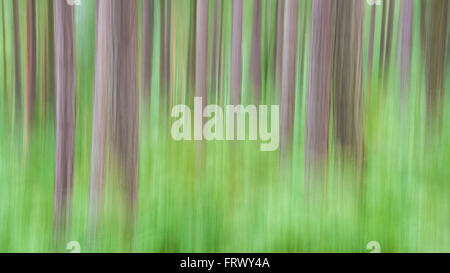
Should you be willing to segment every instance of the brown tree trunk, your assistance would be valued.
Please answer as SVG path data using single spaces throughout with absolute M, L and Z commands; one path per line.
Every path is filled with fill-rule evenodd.
M 154 4 L 154 0 L 143 0 L 143 12 L 142 35 L 142 42 L 143 40 L 142 48 L 143 52 L 142 54 L 143 58 L 142 65 L 142 85 L 144 97 L 148 104 L 151 94 L 151 87 L 152 65 L 153 41 L 153 36 Z
M 291 161 L 294 123 L 295 103 L 295 85 L 297 38 L 298 0 L 288 0 L 285 2 L 284 17 L 284 25 L 283 48 L 281 93 L 280 140 L 280 148 L 281 166 L 285 168 L 288 173 L 291 169 Z
M 170 89 L 170 48 L 171 26 L 171 0 L 161 0 L 161 50 L 160 63 L 161 89 L 163 92 L 163 96 L 168 103 L 170 97 L 169 93 Z
M 138 151 L 139 129 L 139 112 L 137 78 L 137 54 L 138 50 L 137 37 L 137 2 L 134 0 L 126 1 L 111 1 L 111 10 L 110 14 L 111 18 L 111 43 L 109 52 L 110 56 L 110 86 L 111 90 L 110 103 L 110 134 L 111 146 L 115 156 L 115 160 L 119 171 L 122 175 L 122 182 L 125 193 L 126 206 L 125 233 L 125 241 L 129 248 L 133 249 L 137 215 L 137 194 L 138 172 Z
M 362 171 L 363 153 L 362 108 L 362 94 L 364 34 L 364 2 L 357 0 L 335 1 L 336 7 L 335 38 L 334 50 L 333 71 L 333 127 L 335 153 L 339 166 L 344 168 L 343 171 L 349 167 L 355 171 L 359 178 Z
M 445 57 L 447 28 L 448 4 L 448 0 L 434 0 L 426 2 L 426 13 L 425 22 L 426 26 L 425 53 L 426 58 L 425 62 L 426 72 L 426 100 L 427 124 L 431 127 L 440 129 L 442 125 L 444 94 L 445 68 Z
M 96 3 L 96 45 L 95 68 L 94 100 L 93 107 L 91 163 L 90 184 L 89 208 L 88 223 L 88 241 L 94 247 L 101 228 L 101 221 L 103 214 L 104 189 L 105 179 L 106 140 L 107 134 L 107 120 L 108 102 L 110 66 L 109 59 L 109 31 L 110 19 L 109 15 L 111 2 L 108 0 L 98 0 Z
M 285 0 L 278 0 L 277 3 L 277 11 L 276 26 L 277 24 L 276 35 L 275 46 L 276 50 L 275 57 L 275 79 L 277 86 L 281 86 L 282 69 L 283 53 L 283 40 L 284 34 L 283 36 L 284 26 L 284 12 Z
M 4 78 L 3 86 L 4 98 L 4 106 L 5 114 L 7 122 L 6 122 L 9 127 L 9 123 L 10 124 L 8 116 L 10 111 L 9 108 L 8 83 L 7 85 L 8 79 L 8 77 L 6 77 L 7 73 L 6 74 L 7 68 L 6 45 L 6 38 L 5 17 L 5 4 L 3 0 L 2 2 L 2 26 L 3 54 L 3 72 L 5 77 Z
M 21 71 L 20 50 L 21 46 L 20 39 L 20 27 L 18 7 L 18 1 L 12 1 L 13 5 L 14 35 L 14 55 L 15 87 L 15 122 L 18 128 L 20 128 L 22 124 L 22 82 Z
M 28 133 L 34 124 L 35 113 L 36 87 L 36 0 L 28 0 L 27 5 L 27 97 L 26 101 L 27 105 L 26 109 L 27 113 L 26 118 L 26 129 Z
M 243 0 L 233 0 L 232 17 L 232 35 L 231 58 L 231 81 L 230 85 L 231 89 L 231 104 L 234 105 L 240 104 L 241 98 L 241 92 L 242 70 L 242 26 L 243 4 Z
M 306 190 L 310 192 L 314 188 L 321 190 L 325 184 L 327 177 L 327 167 L 329 148 L 330 95 L 330 90 L 332 59 L 332 29 L 333 25 L 332 18 L 333 1 L 312 1 L 312 13 L 309 70 L 309 78 L 306 125 L 305 172 Z
M 56 43 L 56 145 L 55 168 L 55 180 L 54 213 L 53 217 L 54 225 L 54 239 L 55 247 L 59 249 L 66 243 L 70 235 L 72 212 L 73 178 L 74 151 L 75 139 L 75 75 L 76 71 L 75 50 L 74 11 L 73 7 L 66 4 L 65 1 L 55 1 Z

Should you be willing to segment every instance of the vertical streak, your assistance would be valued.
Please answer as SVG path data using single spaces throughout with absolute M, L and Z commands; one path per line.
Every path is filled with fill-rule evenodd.
M 284 12 L 284 24 L 283 47 L 282 69 L 281 98 L 281 103 L 280 146 L 281 165 L 285 163 L 289 166 L 283 166 L 290 170 L 293 137 L 295 105 L 295 86 L 296 64 L 297 36 L 298 0 L 286 0 Z
M 14 53 L 15 85 L 15 118 L 17 127 L 20 128 L 22 116 L 22 93 L 21 95 L 22 89 L 21 71 L 20 52 L 21 45 L 20 41 L 19 20 L 18 5 L 18 1 L 13 1 L 13 9 L 14 31 Z
M 251 47 L 252 47 L 251 54 L 251 77 L 253 84 L 254 94 L 254 98 L 256 103 L 260 104 L 261 90 L 261 0 L 254 0 L 253 15 L 253 23 Z
M 243 4 L 243 0 L 233 0 L 232 15 L 232 34 L 231 57 L 231 91 L 231 104 L 236 105 L 240 103 L 241 97 L 242 66 L 242 24 Z
M 332 44 L 332 13 L 333 1 L 313 1 L 312 8 L 309 72 L 309 79 L 306 121 L 306 132 L 305 163 L 306 185 L 307 189 L 313 188 L 311 183 L 325 185 L 326 176 L 326 166 L 328 158 L 329 144 L 330 95 Z
M 55 1 L 56 43 L 56 145 L 55 168 L 55 182 L 54 213 L 53 217 L 54 225 L 54 242 L 56 248 L 60 248 L 65 241 L 66 243 L 70 233 L 72 213 L 73 177 L 75 135 L 75 75 L 76 71 L 75 48 L 74 13 L 73 7 L 66 4 L 65 1 Z
M 402 4 L 401 35 L 401 88 L 400 93 L 401 99 L 400 104 L 406 104 L 409 96 L 410 82 L 411 67 L 412 45 L 412 35 L 413 13 L 413 0 L 403 0 Z
M 142 47 L 143 51 L 143 58 L 142 67 L 143 65 L 142 74 L 142 84 L 144 96 L 147 102 L 150 98 L 151 94 L 151 87 L 152 65 L 153 43 L 153 33 L 154 29 L 153 25 L 154 19 L 154 0 L 143 0 L 143 8 L 142 39 L 143 43 Z
M 94 93 L 92 131 L 91 162 L 88 225 L 88 235 L 89 243 L 94 245 L 101 228 L 101 223 L 103 208 L 105 176 L 106 147 L 107 127 L 107 114 L 109 83 L 109 56 L 108 43 L 110 38 L 108 34 L 109 30 L 110 0 L 98 0 L 96 3 L 96 43 Z

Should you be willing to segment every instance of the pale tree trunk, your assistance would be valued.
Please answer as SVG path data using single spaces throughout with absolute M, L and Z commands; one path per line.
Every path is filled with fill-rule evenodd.
M 332 61 L 332 32 L 333 24 L 332 17 L 333 1 L 312 1 L 312 15 L 311 25 L 310 50 L 309 71 L 309 78 L 306 125 L 305 162 L 305 171 L 306 191 L 322 191 L 327 178 L 327 169 L 329 149 L 330 93 L 330 89 Z
M 284 19 L 283 52 L 282 65 L 281 99 L 280 142 L 280 161 L 281 167 L 285 169 L 285 171 L 290 172 L 291 168 L 291 164 L 294 122 L 295 106 L 295 86 L 296 64 L 297 36 L 298 0 L 285 0 Z
M 138 151 L 139 129 L 139 110 L 137 80 L 137 54 L 138 50 L 137 37 L 137 2 L 134 0 L 126 1 L 111 1 L 111 10 L 110 14 L 111 43 L 109 50 L 110 62 L 110 111 L 110 133 L 111 147 L 114 153 L 118 170 L 122 175 L 122 183 L 125 194 L 126 209 L 125 216 L 125 242 L 131 250 L 134 245 L 134 241 L 137 217 L 137 194 L 138 172 Z
M 73 185 L 73 176 L 75 133 L 75 89 L 76 71 L 75 48 L 74 9 L 63 1 L 55 1 L 56 49 L 56 140 L 55 173 L 54 212 L 53 218 L 54 224 L 54 239 L 55 247 L 59 250 L 69 238 L 71 229 Z
M 206 107 L 207 99 L 207 91 L 208 49 L 208 0 L 197 0 L 196 23 L 196 70 L 195 74 L 196 82 L 195 95 L 202 98 L 203 108 Z M 196 143 L 196 168 L 197 176 L 201 178 L 203 175 L 205 167 L 205 143 L 202 141 Z
M 400 100 L 400 104 L 402 111 L 408 103 L 410 86 L 411 72 L 412 41 L 413 8 L 414 4 L 412 0 L 403 0 L 402 4 L 401 27 L 401 81 Z
M 106 138 L 107 136 L 107 120 L 108 102 L 110 66 L 109 59 L 109 30 L 110 0 L 98 0 L 96 3 L 96 45 L 95 68 L 94 98 L 93 107 L 91 163 L 90 184 L 89 208 L 88 223 L 88 239 L 90 244 L 95 246 L 97 238 L 101 230 L 101 220 L 103 216 L 104 187 L 105 181 Z
M 254 99 L 257 104 L 261 103 L 260 102 L 261 92 L 261 22 L 261 10 L 262 6 L 261 0 L 254 0 L 253 15 L 253 19 L 251 49 L 251 73 L 252 87 L 254 91 Z
M 385 79 L 389 73 L 389 71 L 391 55 L 392 42 L 393 42 L 392 38 L 393 26 L 394 15 L 395 7 L 395 0 L 390 0 L 389 3 L 389 11 L 387 27 L 386 42 L 386 50 L 384 58 L 385 62 L 384 63 L 384 67 Z
M 240 104 L 241 98 L 241 92 L 242 70 L 242 30 L 243 0 L 233 0 L 232 15 L 232 34 L 231 57 L 231 83 L 230 87 L 231 97 L 231 104 L 234 105 Z

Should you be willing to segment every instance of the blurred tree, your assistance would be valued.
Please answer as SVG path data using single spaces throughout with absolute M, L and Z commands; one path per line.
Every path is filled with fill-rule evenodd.
M 363 166 L 364 145 L 363 141 L 362 112 L 362 88 L 363 74 L 364 26 L 365 2 L 357 0 L 335 1 L 335 4 L 334 43 L 332 88 L 333 92 L 333 132 L 336 163 L 345 171 L 349 167 L 355 170 L 358 177 L 361 177 Z
M 425 10 L 421 12 L 426 12 L 425 19 L 425 53 L 426 83 L 426 103 L 427 123 L 430 128 L 436 128 L 440 130 L 442 124 L 444 95 L 445 67 L 446 40 L 448 17 L 448 0 L 434 0 L 432 1 L 427 1 Z
M 232 15 L 232 34 L 231 57 L 231 82 L 230 89 L 231 96 L 230 100 L 232 105 L 240 104 L 241 98 L 242 71 L 242 24 L 243 4 L 242 0 L 233 0 Z
M 332 62 L 332 53 L 333 1 L 313 1 L 312 6 L 309 71 L 309 79 L 306 120 L 305 166 L 306 191 L 312 191 L 310 190 L 325 192 L 324 188 L 327 177 L 327 169 L 329 148 L 330 104 L 330 97 Z
M 412 44 L 412 40 L 413 12 L 413 8 L 414 4 L 412 0 L 403 0 L 401 8 L 401 72 L 401 76 L 400 105 L 404 110 L 404 106 L 408 104 L 410 86 L 411 68 Z
M 208 64 L 208 16 L 209 0 L 197 0 L 196 23 L 196 71 L 195 73 L 196 77 L 195 92 L 196 97 L 201 97 L 202 99 L 203 109 L 207 103 L 207 86 Z M 205 143 L 202 141 L 196 144 L 196 170 L 198 177 L 202 177 L 205 169 Z M 202 128 L 199 128 L 200 132 L 202 132 Z
M 54 229 L 54 245 L 57 250 L 61 249 L 68 240 L 70 235 L 72 212 L 74 152 L 75 140 L 75 95 L 76 91 L 75 87 L 76 75 L 75 40 L 74 11 L 73 6 L 68 5 L 63 1 L 55 1 L 56 51 L 56 141 L 55 174 L 54 211 L 53 219 Z
M 34 124 L 35 113 L 36 87 L 36 0 L 28 0 L 27 3 L 27 80 L 26 113 L 26 128 L 25 139 L 27 139 L 30 131 Z
M 98 0 L 96 3 L 96 43 L 94 92 L 93 105 L 92 138 L 91 161 L 89 206 L 88 227 L 88 238 L 90 245 L 95 247 L 98 236 L 101 229 L 101 221 L 103 213 L 105 174 L 106 145 L 107 137 L 107 124 L 108 96 L 110 85 L 110 72 L 109 51 L 110 47 L 108 37 L 110 21 L 110 0 Z
M 288 173 L 291 170 L 294 121 L 295 107 L 295 82 L 296 68 L 297 34 L 298 4 L 298 0 L 286 0 L 284 8 L 284 14 L 283 47 L 282 51 L 283 55 L 282 64 L 281 98 L 280 135 L 280 164 Z
M 12 1 L 13 5 L 13 15 L 14 27 L 13 31 L 14 39 L 14 64 L 15 86 L 15 121 L 17 128 L 21 128 L 22 122 L 22 82 L 21 71 L 20 50 L 21 46 L 20 39 L 20 30 L 18 5 L 18 1 Z
M 130 0 L 128 1 L 111 1 L 110 24 L 111 33 L 110 58 L 109 62 L 110 68 L 110 134 L 111 148 L 114 154 L 113 160 L 115 160 L 117 168 L 122 177 L 122 183 L 125 193 L 126 206 L 125 220 L 125 236 L 124 241 L 129 249 L 133 248 L 136 229 L 137 205 L 138 161 L 139 121 L 139 110 L 137 80 L 137 56 L 138 52 L 137 35 L 137 4 L 136 0 Z
M 262 14 L 261 9 L 262 7 L 261 0 L 254 0 L 253 7 L 252 37 L 251 46 L 251 73 L 250 77 L 252 81 L 252 87 L 254 91 L 254 99 L 257 104 L 261 103 L 260 102 L 261 92 L 261 18 Z
M 143 0 L 143 11 L 142 34 L 142 54 L 143 58 L 142 65 L 142 84 L 143 92 L 145 103 L 149 103 L 151 92 L 151 86 L 152 64 L 153 40 L 153 33 L 154 29 L 153 25 L 154 21 L 154 0 Z

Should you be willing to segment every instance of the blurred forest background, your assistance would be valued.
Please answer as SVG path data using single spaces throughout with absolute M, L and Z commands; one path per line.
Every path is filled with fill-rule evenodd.
M 130 0 L 124 1 L 0 0 L 0 252 L 41 252 L 64 251 L 68 241 L 79 241 L 82 251 L 123 252 L 365 252 L 368 241 L 379 241 L 382 252 L 450 252 L 450 165 L 449 84 L 449 0 L 384 0 L 381 5 L 371 5 L 365 0 L 229 0 Z M 280 104 L 280 148 L 274 152 L 261 152 L 256 141 L 173 141 L 170 134 L 172 106 L 179 104 L 193 105 L 193 96 L 202 96 L 204 104 Z

